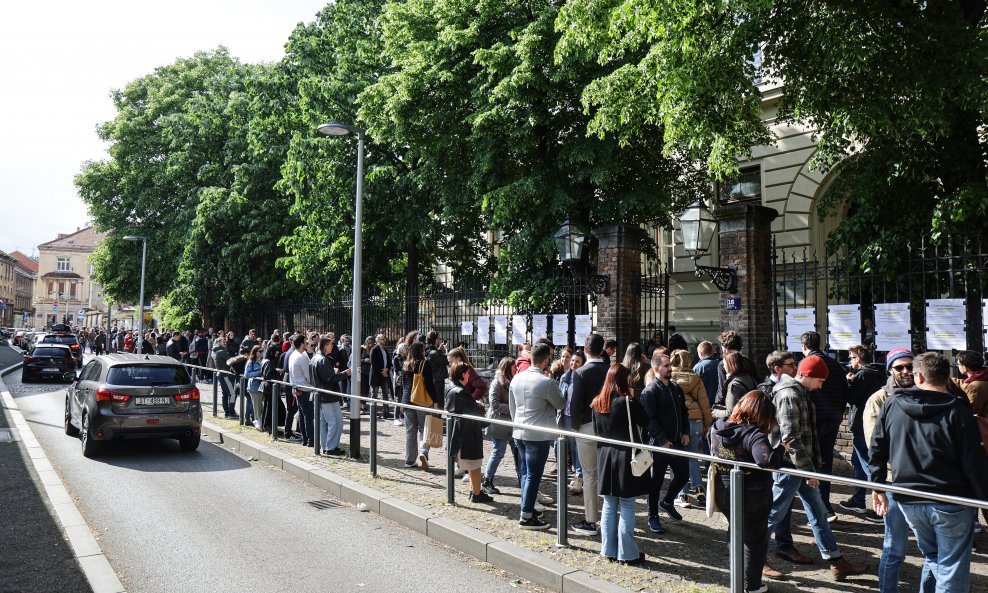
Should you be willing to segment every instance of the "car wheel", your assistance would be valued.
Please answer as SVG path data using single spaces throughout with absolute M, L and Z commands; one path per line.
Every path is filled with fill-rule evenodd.
M 182 451 L 189 452 L 195 451 L 199 446 L 201 439 L 201 435 L 197 433 L 187 436 L 183 436 L 179 438 L 179 443 Z
M 98 443 L 91 438 L 88 414 L 83 413 L 81 420 L 81 436 L 80 434 L 82 452 L 85 457 L 90 458 L 94 457 L 97 451 Z
M 71 415 L 70 404 L 67 396 L 65 404 L 64 423 L 64 428 L 65 434 L 70 436 L 75 437 L 79 435 L 79 431 L 71 422 Z

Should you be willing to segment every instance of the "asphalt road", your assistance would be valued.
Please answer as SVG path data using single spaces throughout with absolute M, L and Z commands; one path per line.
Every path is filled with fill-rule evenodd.
M 20 384 L 18 372 L 4 379 L 18 404 L 129 593 L 172 593 L 185 590 L 245 593 L 380 591 L 418 593 L 422 591 L 482 590 L 486 593 L 517 591 L 508 579 L 492 574 L 476 562 L 444 548 L 421 535 L 371 513 L 361 513 L 347 506 L 319 510 L 306 503 L 330 498 L 327 494 L 283 472 L 258 465 L 205 440 L 196 453 L 181 453 L 175 440 L 132 441 L 110 445 L 95 460 L 82 457 L 78 440 L 63 434 L 62 421 L 65 391 L 59 384 Z

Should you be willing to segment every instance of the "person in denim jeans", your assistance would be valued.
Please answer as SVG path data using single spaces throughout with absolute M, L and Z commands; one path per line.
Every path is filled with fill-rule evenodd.
M 771 436 L 771 446 L 784 445 L 787 453 L 786 464 L 804 471 L 816 472 L 821 463 L 820 445 L 816 435 L 815 407 L 808 393 L 819 388 L 830 374 L 827 363 L 818 356 L 809 356 L 800 361 L 795 378 L 784 374 L 774 387 L 773 397 L 777 410 L 777 429 Z M 774 479 L 772 508 L 768 520 L 768 530 L 773 531 L 788 515 L 795 497 L 799 496 L 806 512 L 821 556 L 829 562 L 833 579 L 840 581 L 849 576 L 861 575 L 868 570 L 866 565 L 853 563 L 844 558 L 827 521 L 827 511 L 819 490 L 819 480 L 813 479 L 808 480 L 787 474 L 777 473 Z M 786 550 L 777 550 L 777 555 L 786 558 Z
M 484 472 L 481 486 L 484 492 L 490 495 L 500 494 L 500 490 L 494 485 L 494 477 L 508 447 L 511 448 L 517 476 L 521 477 L 518 449 L 512 438 L 512 428 L 509 426 L 490 424 L 487 429 L 487 434 L 490 438 L 493 446 L 491 454 Z M 494 419 L 511 421 L 508 399 L 509 386 L 514 373 L 515 358 L 508 356 L 500 360 L 494 379 L 490 384 L 488 398 L 489 402 L 488 417 Z
M 560 389 L 566 402 L 564 409 L 559 412 L 557 419 L 561 428 L 568 430 L 573 430 L 573 422 L 571 406 L 573 382 L 579 379 L 575 371 L 582 367 L 586 360 L 586 355 L 582 351 L 578 351 L 567 360 L 568 368 L 560 380 Z M 567 450 L 572 461 L 574 473 L 574 478 L 569 485 L 569 493 L 578 495 L 583 493 L 583 471 L 578 452 L 576 437 L 567 437 Z
M 547 529 L 550 525 L 535 515 L 535 505 L 548 454 L 555 437 L 552 433 L 540 432 L 537 428 L 556 428 L 556 414 L 565 404 L 557 382 L 544 374 L 552 354 L 552 348 L 543 342 L 532 346 L 530 367 L 514 376 L 509 387 L 509 409 L 515 422 L 531 426 L 532 428 L 514 428 L 512 434 L 520 453 L 521 486 L 522 490 L 519 528 L 531 530 Z
M 948 358 L 937 352 L 928 352 L 915 357 L 912 364 L 914 388 L 897 390 L 882 406 L 872 434 L 869 465 L 876 488 L 872 496 L 877 515 L 888 515 L 889 500 L 880 487 L 886 483 L 890 468 L 894 485 L 945 495 L 977 499 L 988 499 L 988 462 L 976 420 L 961 398 L 949 391 L 950 363 Z M 969 588 L 974 524 L 977 517 L 976 508 L 896 494 L 895 499 L 924 556 L 923 581 L 931 575 L 936 582 L 935 593 L 967 592 Z
M 675 350 L 671 356 L 672 373 L 671 380 L 679 385 L 684 395 L 689 417 L 689 442 L 685 450 L 698 454 L 702 449 L 702 444 L 709 428 L 713 422 L 709 400 L 703 381 L 692 369 L 692 357 L 687 350 Z M 692 458 L 689 462 L 689 483 L 683 487 L 675 502 L 676 506 L 687 507 L 694 503 L 698 508 L 705 508 L 705 497 L 699 461 Z

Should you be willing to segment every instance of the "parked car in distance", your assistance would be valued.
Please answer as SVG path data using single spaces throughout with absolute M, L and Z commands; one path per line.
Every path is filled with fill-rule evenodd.
M 49 344 L 54 343 L 68 345 L 72 351 L 77 363 L 77 367 L 81 368 L 83 360 L 83 352 L 78 340 L 77 336 L 69 333 L 49 333 L 41 340 L 40 344 Z
M 194 451 L 200 445 L 202 414 L 199 391 L 182 365 L 170 357 L 121 353 L 97 356 L 86 364 L 77 380 L 68 388 L 66 396 L 64 426 L 66 434 L 80 437 L 83 455 L 89 457 L 95 455 L 103 442 L 121 439 L 140 438 L 177 438 L 183 451 Z
M 33 332 L 26 330 L 19 330 L 15 334 L 14 341 L 14 345 L 25 350 L 30 339 L 33 335 Z
M 22 384 L 37 379 L 56 379 L 68 382 L 75 378 L 76 360 L 69 346 L 61 344 L 41 344 L 27 352 L 23 353 L 25 357 L 21 375 Z

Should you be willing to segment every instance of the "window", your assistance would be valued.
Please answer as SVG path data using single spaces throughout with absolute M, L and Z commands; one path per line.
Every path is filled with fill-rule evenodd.
M 109 370 L 106 383 L 118 386 L 133 386 L 140 387 L 163 386 L 184 386 L 192 384 L 184 368 L 177 366 L 143 365 L 114 366 Z
M 47 292 L 50 296 L 53 293 L 54 287 L 53 283 L 54 282 L 50 281 L 47 284 Z
M 63 282 L 59 282 L 58 285 L 58 295 L 60 296 L 64 295 L 65 289 L 65 283 Z
M 740 169 L 738 177 L 726 179 L 719 183 L 719 197 L 722 202 L 731 202 L 755 200 L 760 200 L 761 196 L 761 181 L 760 168 L 759 166 Z
M 70 258 L 68 257 L 58 257 L 56 264 L 56 271 L 61 272 L 66 272 L 71 271 Z
M 76 283 L 70 283 L 69 287 L 70 289 L 70 294 L 73 299 L 76 297 L 77 285 Z

